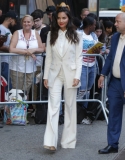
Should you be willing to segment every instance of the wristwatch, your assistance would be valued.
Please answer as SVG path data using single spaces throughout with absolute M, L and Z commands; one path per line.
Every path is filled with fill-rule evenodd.
M 101 74 L 99 75 L 105 77 L 105 75 Z

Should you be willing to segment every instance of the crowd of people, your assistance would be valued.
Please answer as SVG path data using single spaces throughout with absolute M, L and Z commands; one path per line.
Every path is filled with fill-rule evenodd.
M 49 24 L 44 24 L 43 19 L 45 12 L 39 9 L 37 9 L 30 14 L 32 15 L 26 15 L 20 20 L 21 27 L 13 33 L 11 30 L 14 25 L 16 25 L 17 19 L 17 14 L 13 11 L 7 12 L 4 20 L 0 26 L 0 35 L 7 35 L 7 40 L 0 48 L 0 52 L 7 52 L 19 54 L 19 56 L 1 56 L 1 83 L 5 88 L 6 93 L 12 88 L 25 90 L 27 95 L 27 99 L 29 99 L 29 94 L 31 87 L 34 82 L 34 77 L 41 72 L 41 68 L 44 64 L 44 73 L 43 77 L 44 85 L 48 90 L 48 110 L 47 123 L 44 138 L 44 148 L 48 149 L 51 151 L 56 151 L 58 138 L 58 123 L 59 113 L 61 106 L 61 100 L 62 88 L 64 89 L 65 109 L 65 120 L 61 143 L 62 148 L 75 148 L 76 142 L 76 99 L 88 99 L 95 80 L 97 84 L 97 77 L 101 76 L 98 83 L 99 87 L 102 87 L 104 77 L 109 75 L 113 65 L 113 73 L 109 96 L 109 104 L 111 106 L 109 116 L 108 135 L 108 146 L 98 152 L 102 154 L 114 152 L 118 152 L 118 141 L 121 129 L 121 119 L 122 107 L 119 109 L 118 113 L 113 112 L 114 107 L 118 107 L 115 105 L 120 103 L 121 107 L 124 102 L 124 93 L 122 96 L 123 89 L 120 82 L 121 82 L 120 72 L 118 66 L 120 63 L 120 58 L 110 54 L 118 54 L 118 50 L 113 52 L 115 45 L 114 40 L 116 35 L 114 31 L 115 26 L 118 31 L 123 35 L 125 29 L 119 27 L 119 23 L 123 20 L 125 16 L 121 14 L 117 16 L 116 24 L 109 20 L 97 20 L 97 16 L 94 14 L 89 12 L 88 8 L 83 8 L 79 17 L 73 17 L 70 11 L 70 7 L 64 3 L 62 3 L 56 7 L 54 6 L 48 6 L 46 10 L 49 20 Z M 103 44 L 102 48 L 94 48 L 93 53 L 104 55 L 109 55 L 106 62 L 107 66 L 105 65 L 102 71 L 102 63 L 100 59 L 94 56 L 89 57 L 87 54 L 88 49 L 99 41 Z M 82 121 L 83 124 L 90 124 L 93 122 L 86 116 Z M 34 101 L 37 97 L 37 86 L 34 84 Z M 43 57 L 38 55 L 44 52 L 46 52 L 45 65 L 43 62 Z M 88 102 L 82 102 L 82 107 L 87 110 Z M 123 48 L 122 42 L 117 41 L 116 46 Z M 120 121 L 119 123 L 111 121 L 116 118 L 116 113 Z M 124 78 L 123 72 L 124 64 L 120 64 L 122 69 L 121 74 Z M 119 85 L 119 95 L 116 94 Z M 117 131 L 117 138 L 113 138 Z M 124 36 L 121 35 L 120 38 L 124 40 Z M 112 87 L 117 83 L 116 89 Z M 114 132 L 113 130 L 114 125 L 116 130 Z M 116 38 L 119 39 L 119 34 Z M 115 101 L 113 100 L 115 95 Z M 35 110 L 35 104 L 34 107 L 34 112 Z M 119 74 L 116 73 L 117 70 Z M 115 60 L 112 58 L 115 57 Z M 114 60 L 115 66 L 113 63 Z M 121 54 L 122 56 L 122 49 Z

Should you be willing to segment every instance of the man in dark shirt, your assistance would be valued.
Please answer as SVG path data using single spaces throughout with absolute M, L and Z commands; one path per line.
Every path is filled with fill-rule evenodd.
M 50 31 L 50 27 L 52 20 L 52 15 L 56 10 L 55 6 L 49 6 L 46 8 L 46 12 L 45 12 L 47 15 L 49 19 L 50 25 L 49 23 L 49 27 L 48 25 L 47 27 L 42 29 L 40 34 L 41 40 L 42 38 L 42 43 L 46 43 L 47 36 L 49 29 Z

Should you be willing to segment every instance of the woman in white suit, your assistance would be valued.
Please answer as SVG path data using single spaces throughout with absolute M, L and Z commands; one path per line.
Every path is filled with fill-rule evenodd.
M 57 8 L 57 10 L 53 18 L 51 26 L 51 30 L 48 34 L 47 40 L 46 55 L 45 67 L 44 76 L 44 83 L 45 87 L 49 89 L 48 102 L 48 109 L 47 124 L 44 137 L 44 148 L 54 151 L 57 149 L 58 131 L 58 122 L 60 106 L 61 96 L 62 87 L 64 86 L 65 111 L 65 120 L 64 127 L 62 135 L 61 144 L 62 148 L 75 148 L 76 142 L 76 101 L 77 89 L 80 85 L 79 81 L 80 81 L 81 72 L 82 66 L 82 35 L 76 32 L 72 22 L 71 14 L 69 10 L 69 6 L 62 2 Z

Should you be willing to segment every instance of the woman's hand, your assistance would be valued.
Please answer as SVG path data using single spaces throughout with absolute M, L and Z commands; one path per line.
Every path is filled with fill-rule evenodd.
M 31 54 L 31 56 L 35 62 L 36 59 L 36 56 L 33 54 Z
M 106 49 L 105 52 L 107 54 L 111 51 L 108 49 Z
M 48 90 L 48 79 L 44 79 L 44 85 Z
M 27 53 L 30 57 L 32 54 L 35 54 L 35 50 L 33 49 L 27 49 Z
M 80 80 L 78 79 L 74 79 L 73 81 L 73 85 L 72 86 L 74 87 L 78 85 Z
M 101 49 L 100 47 L 97 47 L 93 49 L 92 52 L 96 54 L 96 53 L 100 53 Z
M 34 53 L 34 51 L 30 49 L 27 49 L 26 52 L 26 56 L 30 56 L 34 59 L 32 60 L 36 60 L 36 56 L 32 53 Z

